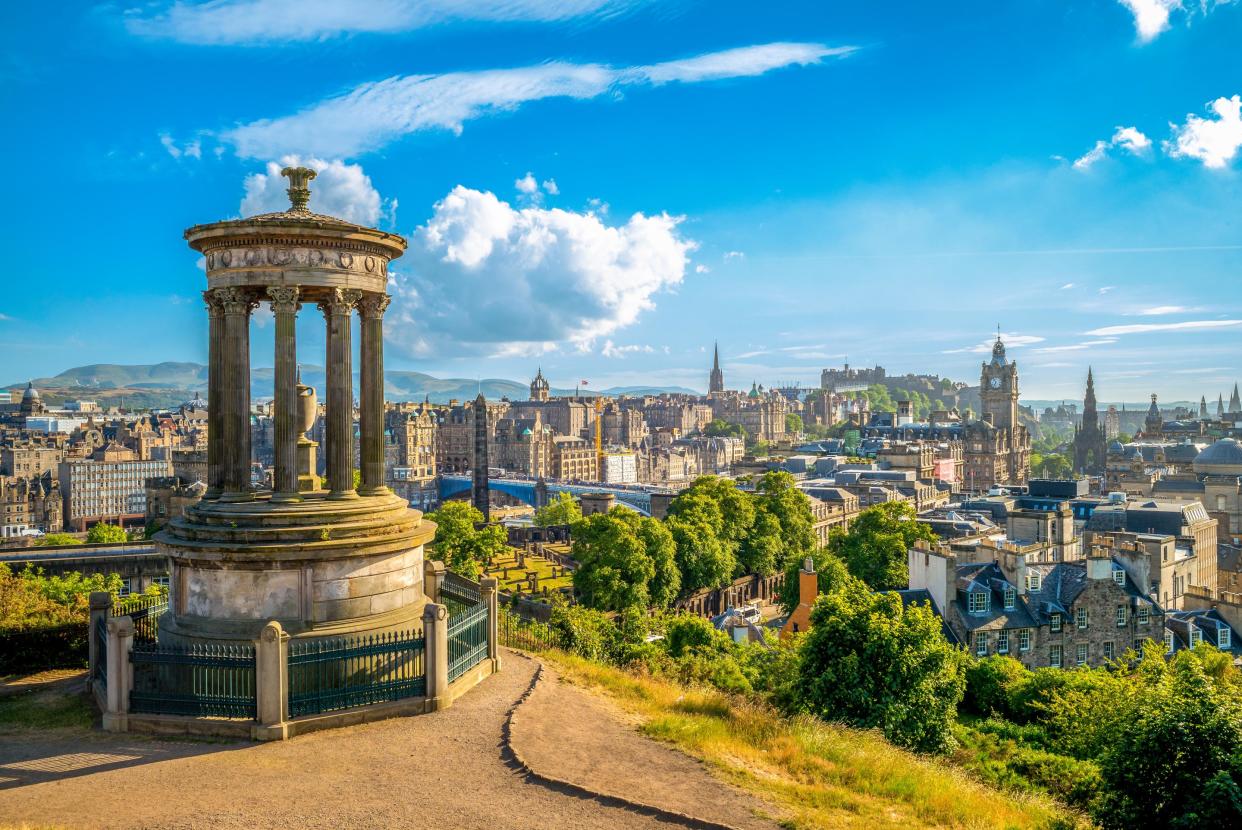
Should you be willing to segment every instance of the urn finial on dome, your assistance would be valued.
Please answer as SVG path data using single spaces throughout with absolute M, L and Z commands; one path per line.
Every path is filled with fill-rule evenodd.
M 287 191 L 291 204 L 291 210 L 297 212 L 308 212 L 308 204 L 310 196 L 309 182 L 317 177 L 317 173 L 314 169 L 306 167 L 286 167 L 281 171 L 281 175 L 289 179 L 290 185 Z

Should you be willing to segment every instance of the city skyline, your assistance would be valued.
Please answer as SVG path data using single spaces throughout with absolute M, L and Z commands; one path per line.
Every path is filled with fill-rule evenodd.
M 848 363 L 973 380 L 1000 323 L 1027 400 L 1080 400 L 1090 364 L 1101 401 L 1227 397 L 1242 363 L 1242 241 L 1237 234 L 1240 67 L 1231 55 L 1242 25 L 1242 3 L 1201 6 L 1100 0 L 1070 9 L 969 4 L 949 15 L 913 4 L 892 10 L 821 9 L 776 2 L 758 18 L 741 3 L 523 2 L 467 13 L 457 4 L 382 3 L 365 30 L 311 6 L 291 29 L 278 1 L 132 7 L 69 4 L 52 15 L 20 10 L 6 37 L 6 102 L 35 126 L 75 112 L 75 128 L 0 136 L 13 164 L 4 218 L 9 248 L 56 251 L 64 245 L 63 217 L 90 216 L 71 226 L 73 254 L 21 258 L 0 308 L 0 334 L 15 381 L 93 362 L 206 361 L 206 331 L 197 294 L 205 280 L 180 231 L 199 221 L 280 209 L 287 202 L 278 167 L 293 157 L 319 168 L 311 208 L 408 236 L 411 252 L 394 264 L 386 365 L 443 377 L 528 378 L 539 365 L 555 386 L 705 385 L 716 338 L 728 386 L 795 381 L 815 387 L 820 369 Z M 257 317 L 254 363 L 271 366 L 270 323 Z M 323 353 L 316 326 L 300 326 L 305 354 Z M 55 56 L 40 47 L 54 32 L 70 48 Z

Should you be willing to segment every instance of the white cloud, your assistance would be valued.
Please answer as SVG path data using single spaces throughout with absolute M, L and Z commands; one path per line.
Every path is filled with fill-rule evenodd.
M 1096 291 L 1100 295 L 1104 295 L 1114 290 L 1115 286 L 1102 286 Z
M 616 346 L 611 339 L 607 339 L 601 351 L 601 355 L 608 358 L 624 358 L 627 354 L 636 353 L 654 353 L 655 349 L 649 345 L 628 345 Z
M 1133 155 L 1142 155 L 1151 148 L 1151 140 L 1135 127 L 1119 127 L 1115 129 L 1114 136 L 1108 141 L 1097 141 L 1094 147 L 1085 154 L 1073 162 L 1073 168 L 1079 170 L 1086 170 L 1107 156 L 1110 149 L 1118 146 Z
M 1165 305 L 1146 308 L 1133 313 L 1138 316 L 1158 316 L 1182 313 L 1192 310 L 1184 306 L 1174 305 Z
M 1103 327 L 1084 332 L 1088 336 L 1096 336 L 1101 337 L 1154 332 L 1192 330 L 1222 328 L 1242 325 L 1242 320 L 1202 320 L 1173 323 L 1132 324 Z
M 695 265 L 695 273 L 702 274 L 710 273 L 711 269 L 706 265 L 700 263 Z
M 735 251 L 727 251 L 723 256 L 723 260 L 727 262 L 733 260 L 740 260 L 745 258 L 745 252 Z
M 202 156 L 202 146 L 201 139 L 196 138 L 181 145 L 168 133 L 162 133 L 159 137 L 160 143 L 173 159 L 179 159 L 183 157 L 199 160 Z
M 1141 42 L 1149 42 L 1169 28 L 1170 13 L 1174 10 L 1183 9 L 1182 0 L 1118 0 L 1133 14 L 1136 31 Z
M 1022 335 L 1011 333 L 1005 333 L 1001 336 L 1006 348 L 1021 347 L 1043 342 L 1046 338 L 1040 336 Z M 966 353 L 986 354 L 990 353 L 995 342 L 995 337 L 993 336 L 975 345 L 946 350 L 941 353 L 947 354 Z
M 339 160 L 327 161 L 321 159 L 284 156 L 279 162 L 268 162 L 264 172 L 248 175 L 244 181 L 245 195 L 240 206 L 241 216 L 288 210 L 289 200 L 286 191 L 290 183 L 279 172 L 286 166 L 306 166 L 317 170 L 317 177 L 309 184 L 312 192 L 309 208 L 314 212 L 331 215 L 357 224 L 374 226 L 382 219 L 395 221 L 396 199 L 384 201 L 360 165 L 345 163 Z
M 1061 290 L 1067 290 L 1071 289 L 1076 285 L 1072 282 L 1068 282 L 1061 286 Z
M 774 43 L 729 50 L 683 61 L 620 69 L 602 64 L 552 62 L 528 67 L 428 75 L 397 76 L 361 85 L 344 94 L 320 102 L 288 116 L 251 122 L 225 131 L 220 137 L 244 157 L 270 158 L 291 152 L 326 157 L 348 157 L 377 149 L 410 133 L 443 128 L 460 134 L 465 122 L 494 113 L 515 110 L 527 102 L 560 97 L 588 100 L 625 86 L 714 80 L 720 78 L 753 76 L 787 66 L 817 64 L 829 57 L 844 57 L 854 49 L 813 43 Z
M 432 217 L 411 235 L 409 252 L 393 266 L 390 290 L 395 299 L 386 330 L 393 345 L 413 355 L 480 353 L 508 356 L 538 354 L 565 343 L 581 350 L 631 324 L 654 305 L 655 295 L 681 284 L 696 243 L 681 236 L 677 216 L 635 214 L 624 224 L 609 227 L 597 215 L 533 206 L 517 208 L 491 194 L 458 186 L 436 205 Z M 609 344 L 609 357 L 631 347 Z
M 336 0 L 216 0 L 194 3 L 177 0 L 126 10 L 125 27 L 135 35 L 199 45 L 252 45 L 284 41 L 314 41 L 355 33 L 390 33 L 414 30 L 453 21 L 516 22 L 557 22 L 582 17 L 602 17 L 618 14 L 644 4 L 648 0 L 368 0 L 364 9 Z
M 160 134 L 160 141 L 169 155 L 176 159 L 182 155 L 182 151 L 176 144 L 173 138 L 167 134 Z
M 1223 168 L 1234 158 L 1242 144 L 1242 98 L 1236 95 L 1229 98 L 1218 98 L 1208 106 L 1217 118 L 1207 119 L 1188 113 L 1185 124 L 1179 126 L 1171 124 L 1173 139 L 1164 143 L 1164 150 L 1172 157 L 1188 157 L 1198 159 L 1208 168 Z
M 1057 346 L 1043 347 L 1032 349 L 1036 353 L 1053 353 L 1085 350 L 1097 346 L 1112 344 L 1117 342 L 1117 338 L 1104 338 L 1080 343 Z
M 0 321 L 12 321 L 13 319 L 12 317 L 4 313 L 0 313 Z
M 545 192 L 549 195 L 559 195 L 559 187 L 554 179 L 548 179 L 543 181 L 542 186 Z
M 529 195 L 536 193 L 539 187 L 538 183 L 532 173 L 528 171 L 525 176 L 516 180 L 514 184 L 516 189 L 522 194 Z

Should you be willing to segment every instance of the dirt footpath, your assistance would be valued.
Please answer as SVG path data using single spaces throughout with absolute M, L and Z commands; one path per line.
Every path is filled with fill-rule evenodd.
M 674 826 L 657 818 L 540 784 L 521 772 L 505 751 L 501 741 L 507 713 L 530 686 L 537 664 L 515 653 L 504 654 L 504 669 L 443 712 L 316 733 L 281 743 L 205 743 L 75 731 L 61 733 L 11 732 L 0 735 L 0 826 L 28 824 L 84 828 L 374 828 L 578 828 L 642 828 Z M 587 718 L 607 717 L 586 704 L 567 702 L 578 730 L 595 731 Z M 544 735 L 530 734 L 524 739 L 532 745 L 547 740 L 573 743 L 575 735 L 544 730 Z M 587 758 L 596 750 L 573 746 L 574 757 Z M 719 798 L 734 797 L 725 784 L 717 784 Z M 631 734 L 663 755 L 671 751 Z M 553 699 L 539 703 L 545 711 L 558 703 Z M 592 775 L 603 775 L 607 767 L 595 767 Z M 711 789 L 694 791 L 707 798 Z M 678 755 L 678 761 L 698 765 Z

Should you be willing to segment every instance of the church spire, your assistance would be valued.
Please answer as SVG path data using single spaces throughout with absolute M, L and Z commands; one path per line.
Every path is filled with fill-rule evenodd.
M 723 373 L 720 367 L 719 358 L 718 342 L 714 346 L 713 363 L 709 378 L 709 394 L 714 393 L 719 393 L 724 391 Z

